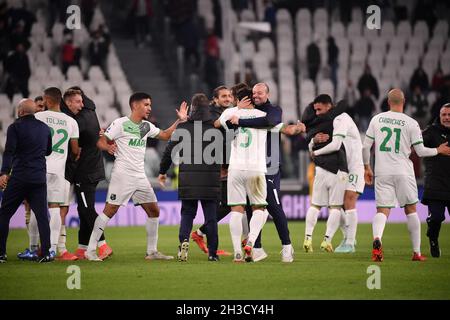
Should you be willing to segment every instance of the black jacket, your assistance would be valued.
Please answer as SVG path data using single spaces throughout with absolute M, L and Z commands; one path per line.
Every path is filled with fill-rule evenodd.
M 96 107 L 94 102 L 83 94 L 82 97 L 84 106 L 80 112 L 75 116 L 62 101 L 61 106 L 61 111 L 72 117 L 76 120 L 79 127 L 79 146 L 81 149 L 80 159 L 75 163 L 73 159 L 67 159 L 66 168 L 65 179 L 72 183 L 94 183 L 105 179 L 104 166 L 102 152 L 97 148 L 96 144 L 99 138 L 100 125 L 95 111 Z
M 318 150 L 329 144 L 332 140 L 333 130 L 333 122 L 334 118 L 343 113 L 347 108 L 346 102 L 342 100 L 326 114 L 320 116 L 316 116 L 312 103 L 306 107 L 302 116 L 302 121 L 305 125 L 307 129 L 307 142 L 309 143 L 317 133 L 321 132 L 329 135 L 330 139 L 324 143 L 319 143 L 314 145 L 313 150 Z M 336 174 L 338 170 L 348 172 L 348 168 L 345 149 L 343 143 L 339 151 L 314 157 L 313 161 L 315 165 Z
M 172 163 L 171 153 L 175 146 L 180 145 L 176 148 L 181 148 L 180 154 L 179 177 L 179 186 L 178 195 L 180 200 L 214 200 L 219 199 L 221 191 L 220 176 L 220 163 L 214 164 L 206 164 L 203 155 L 206 147 L 213 142 L 207 141 L 203 141 L 203 136 L 206 130 L 217 130 L 217 133 L 222 136 L 219 130 L 214 128 L 211 121 L 189 121 L 179 125 L 174 133 L 163 154 L 160 166 L 160 174 L 166 174 Z M 198 125 L 201 124 L 201 131 L 202 135 L 194 135 L 194 124 Z M 189 131 L 190 141 L 183 141 L 183 132 Z M 191 150 L 190 154 L 183 154 L 183 150 L 187 150 Z M 220 144 L 216 150 L 221 153 L 222 149 Z M 197 165 L 195 162 L 196 158 L 201 161 Z M 217 159 L 222 158 L 222 155 L 218 155 Z M 186 156 L 186 162 L 182 157 Z M 200 150 L 202 154 L 199 156 Z
M 12 124 L 8 127 L 7 136 L 3 157 L 3 161 L 1 170 L 1 174 L 9 174 L 13 177 L 24 182 L 33 183 L 46 183 L 46 156 L 50 155 L 52 151 L 52 143 L 50 129 L 45 123 L 35 118 L 34 115 L 28 115 L 19 118 Z
M 422 199 L 422 203 L 427 204 L 429 200 L 435 200 L 450 201 L 450 157 L 442 155 L 436 155 L 438 156 L 424 158 L 425 170 L 425 174 L 424 191 Z M 450 142 L 450 129 L 446 128 L 439 123 L 439 117 L 436 122 L 426 128 L 423 133 L 424 145 L 431 148 L 438 147 L 441 143 Z

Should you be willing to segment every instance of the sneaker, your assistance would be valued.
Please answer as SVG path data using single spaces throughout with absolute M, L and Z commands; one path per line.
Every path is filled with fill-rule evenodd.
M 248 238 L 246 238 L 241 241 L 241 243 L 243 249 L 246 245 L 248 241 Z
M 426 261 L 426 257 L 422 255 L 419 253 L 414 252 L 413 254 L 412 261 Z
M 85 258 L 90 261 L 99 262 L 104 261 L 97 255 L 96 251 L 91 251 L 85 250 Z
M 53 262 L 55 260 L 56 254 L 54 251 L 50 251 L 49 254 L 42 257 L 38 260 L 38 263 L 42 263 Z
M 74 261 L 78 260 L 78 257 L 74 254 L 71 253 L 66 250 L 66 251 L 58 256 L 57 259 L 63 261 Z
M 432 240 L 430 237 L 429 241 L 430 245 L 430 250 L 431 256 L 435 258 L 439 258 L 441 255 L 441 249 L 440 251 L 438 240 Z
M 199 235 L 198 235 L 196 231 L 193 231 L 191 234 L 191 238 L 199 247 L 204 253 L 208 253 L 208 249 L 206 244 L 204 241 L 204 237 Z
M 234 254 L 234 257 L 233 262 L 240 263 L 244 261 L 242 255 L 242 253 L 238 252 Z
M 335 250 L 336 253 L 353 253 L 355 252 L 355 248 L 354 245 L 346 244 L 345 243 L 343 244 L 338 246 Z
M 38 260 L 39 256 L 38 255 L 37 250 L 35 250 L 33 251 L 28 248 L 27 248 L 22 252 L 18 253 L 17 256 L 20 260 L 34 261 Z
M 218 256 L 229 256 L 233 255 L 231 253 L 224 250 L 217 250 L 216 253 Z
M 180 244 L 178 254 L 178 261 L 182 262 L 186 262 L 188 258 L 189 244 L 190 243 L 186 240 Z
M 111 256 L 113 253 L 113 251 L 111 247 L 106 243 L 99 247 L 99 258 L 102 260 L 104 260 Z
M 269 256 L 268 255 L 263 248 L 253 248 L 253 250 L 252 257 L 254 262 L 257 262 L 265 259 Z
M 210 256 L 208 257 L 208 261 L 215 262 L 216 262 L 220 261 L 219 257 L 217 255 L 215 256 Z
M 305 239 L 303 245 L 303 247 L 306 253 L 311 252 L 312 254 L 313 250 L 312 243 L 312 239 Z
M 291 244 L 287 245 L 283 245 L 282 247 L 281 254 L 281 261 L 286 263 L 290 263 L 294 261 L 294 256 L 293 258 L 294 252 L 294 250 Z
M 331 253 L 334 251 L 331 243 L 324 240 L 325 241 L 322 241 L 320 248 L 323 252 L 324 251 Z
M 85 256 L 86 249 L 79 248 L 74 252 L 75 256 L 77 256 L 78 260 L 84 260 L 86 259 Z
M 249 241 L 247 241 L 247 243 L 244 248 L 245 257 L 245 261 L 248 262 L 252 262 L 253 260 L 252 256 L 253 244 Z
M 4 255 L 0 255 L 0 263 L 6 263 L 7 261 L 7 256 L 5 253 Z
M 172 256 L 165 255 L 162 253 L 158 251 L 155 251 L 149 254 L 147 253 L 145 257 L 146 260 L 171 260 L 175 258 Z
M 372 261 L 376 261 L 381 262 L 384 260 L 382 246 L 380 239 L 379 240 L 378 238 L 373 241 L 372 260 Z

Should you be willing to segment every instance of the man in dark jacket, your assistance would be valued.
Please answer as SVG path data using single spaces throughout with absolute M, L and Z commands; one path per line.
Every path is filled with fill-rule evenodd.
M 222 144 L 216 149 L 216 153 L 210 155 L 219 162 L 213 161 L 211 165 L 204 157 L 208 155 L 207 148 L 210 142 L 203 138 L 206 131 L 216 138 L 223 136 L 212 124 L 208 98 L 203 94 L 195 94 L 192 99 L 190 116 L 188 121 L 179 125 L 166 148 L 161 161 L 160 172 L 158 179 L 163 187 L 166 177 L 166 173 L 172 162 L 171 154 L 173 149 L 179 144 L 180 150 L 179 185 L 179 198 L 182 202 L 179 236 L 180 245 L 178 256 L 178 261 L 187 261 L 189 245 L 189 237 L 197 210 L 199 199 L 201 202 L 207 226 L 206 231 L 208 247 L 209 261 L 218 261 L 217 251 L 218 243 L 217 215 L 216 217 L 217 203 L 221 192 L 220 177 L 220 167 L 222 148 Z
M 0 188 L 4 189 L 0 210 L 0 264 L 7 261 L 6 246 L 9 229 L 9 221 L 23 201 L 27 199 L 36 216 L 39 232 L 43 257 L 39 258 L 38 262 L 49 262 L 54 260 L 53 256 L 49 254 L 50 242 L 50 230 L 48 217 L 47 200 L 46 165 L 46 157 L 52 153 L 52 143 L 50 130 L 47 125 L 34 117 L 35 103 L 30 99 L 23 99 L 18 106 L 19 119 L 9 126 L 7 132 L 7 137 L 0 176 Z
M 441 224 L 445 219 L 445 207 L 450 214 L 450 157 L 442 155 L 438 155 L 434 157 L 424 158 L 425 170 L 425 176 L 424 191 L 422 199 L 422 203 L 428 206 L 429 214 L 427 220 L 428 227 L 427 234 L 429 238 L 431 255 L 434 257 L 440 257 L 441 253 L 439 246 L 438 240 Z M 437 147 L 443 143 L 450 143 L 450 102 L 441 107 L 440 111 L 440 115 L 433 124 L 426 128 L 423 133 L 424 145 L 427 147 Z
M 95 194 L 98 183 L 105 178 L 104 166 L 102 152 L 97 148 L 96 144 L 99 138 L 100 127 L 95 109 L 96 109 L 95 103 L 84 94 L 79 87 L 71 87 L 64 95 L 64 102 L 61 107 L 62 111 L 75 119 L 79 127 L 79 146 L 82 150 L 78 161 L 68 160 L 66 167 L 66 180 L 73 184 L 78 204 L 78 212 L 80 220 L 80 226 L 78 234 L 79 242 L 79 246 L 75 253 L 78 259 L 84 259 L 84 253 L 88 245 L 95 221 L 98 215 L 95 209 Z M 112 249 L 107 245 L 103 234 L 99 243 L 99 256 L 106 258 L 112 254 Z M 69 108 L 67 104 L 68 99 L 78 96 L 81 92 L 82 104 L 82 108 L 75 107 Z M 78 94 L 73 94 L 72 90 L 78 91 Z

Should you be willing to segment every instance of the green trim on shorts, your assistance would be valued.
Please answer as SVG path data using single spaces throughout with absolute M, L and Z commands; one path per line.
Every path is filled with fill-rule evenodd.
M 268 206 L 268 203 L 259 204 L 251 203 L 249 204 L 252 206 Z
M 366 136 L 374 140 L 375 140 L 375 138 L 370 136 L 366 134 Z
M 309 205 L 322 208 L 323 207 L 328 207 L 325 205 L 319 205 L 312 203 Z
M 378 208 L 395 208 L 395 206 L 375 206 Z
M 346 136 L 342 134 L 336 134 L 332 136 L 339 136 L 345 138 Z
M 235 204 L 231 203 L 227 203 L 228 206 L 244 206 L 248 204 L 246 203 L 237 203 Z
M 411 144 L 414 146 L 419 144 L 423 144 L 423 141 L 418 141 L 414 143 Z
M 403 208 L 409 205 L 413 205 L 418 203 L 419 201 L 418 200 L 412 203 L 406 204 L 403 206 L 400 207 Z

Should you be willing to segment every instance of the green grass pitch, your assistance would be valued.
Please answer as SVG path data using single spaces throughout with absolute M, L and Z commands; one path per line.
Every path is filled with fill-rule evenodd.
M 110 228 L 106 230 L 107 239 L 115 254 L 105 262 L 95 263 L 86 261 L 66 262 L 56 261 L 50 264 L 19 261 L 15 254 L 25 248 L 28 242 L 26 230 L 11 230 L 8 242 L 9 262 L 0 265 L 0 300 L 13 299 L 173 299 L 181 300 L 274 299 L 292 300 L 305 299 L 450 299 L 450 224 L 442 225 L 440 243 L 444 254 L 440 259 L 429 257 L 428 239 L 425 235 L 426 225 L 422 225 L 422 251 L 429 259 L 425 262 L 411 262 L 412 251 L 406 224 L 387 224 L 383 241 L 385 256 L 385 261 L 378 264 L 381 274 L 381 289 L 368 290 L 366 283 L 371 274 L 367 272 L 369 266 L 375 264 L 370 260 L 371 248 L 371 224 L 358 225 L 357 252 L 353 254 L 331 254 L 319 251 L 319 246 L 326 225 L 323 221 L 317 225 L 313 242 L 315 251 L 306 255 L 302 248 L 304 223 L 290 221 L 289 225 L 295 251 L 295 262 L 284 265 L 280 260 L 281 245 L 273 223 L 267 223 L 263 233 L 263 245 L 270 257 L 262 262 L 234 264 L 231 257 L 222 257 L 220 262 L 207 262 L 207 256 L 200 251 L 195 243 L 191 242 L 188 262 L 166 261 L 144 261 L 146 240 L 144 227 Z M 178 244 L 178 226 L 159 226 L 159 249 L 166 254 L 176 255 Z M 79 266 L 81 271 L 81 290 L 69 290 L 66 283 L 69 276 L 66 269 L 73 264 Z M 219 225 L 221 248 L 232 252 L 228 225 Z M 73 251 L 76 245 L 77 229 L 68 229 L 68 248 Z M 342 238 L 339 230 L 332 244 L 336 246 Z

